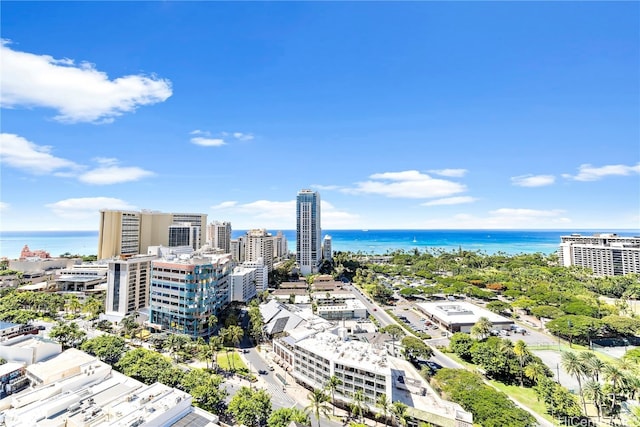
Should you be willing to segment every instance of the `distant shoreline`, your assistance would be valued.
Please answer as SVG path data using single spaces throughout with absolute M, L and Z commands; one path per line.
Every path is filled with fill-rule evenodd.
M 504 253 L 511 255 L 522 253 L 538 253 L 550 254 L 557 251 L 560 241 L 560 236 L 573 234 L 615 233 L 622 236 L 631 236 L 640 235 L 640 230 L 617 229 L 588 229 L 559 230 L 463 229 L 440 230 L 410 229 L 330 229 L 322 231 L 322 238 L 327 235 L 331 235 L 333 251 L 347 251 L 371 255 L 381 255 L 395 251 L 422 251 L 435 249 L 449 251 L 461 249 L 471 251 L 478 251 L 489 254 Z M 84 230 L 82 231 L 22 231 L 0 232 L 0 257 L 17 258 L 25 243 L 32 250 L 46 250 L 54 257 L 66 253 L 85 255 L 97 255 L 98 231 Z M 273 234 L 282 231 L 287 239 L 289 251 L 295 252 L 296 230 L 269 230 Z M 247 230 L 233 230 L 232 239 L 245 234 Z

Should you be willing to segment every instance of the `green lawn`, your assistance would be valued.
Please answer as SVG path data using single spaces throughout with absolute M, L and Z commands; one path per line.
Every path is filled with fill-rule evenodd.
M 237 370 L 242 368 L 247 369 L 246 365 L 244 363 L 237 352 L 235 350 L 231 350 L 228 354 L 224 349 L 217 354 L 217 363 L 220 368 L 226 370 L 230 370 L 232 366 Z
M 532 388 L 527 388 L 514 385 L 506 385 L 500 382 L 493 380 L 489 380 L 488 382 L 498 389 L 533 411 L 551 422 L 555 421 L 552 416 L 546 413 L 546 409 L 544 403 L 538 400 L 538 398 L 535 392 Z

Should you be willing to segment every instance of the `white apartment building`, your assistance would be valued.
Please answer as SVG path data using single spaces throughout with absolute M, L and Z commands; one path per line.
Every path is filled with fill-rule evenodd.
M 255 282 L 256 292 L 262 292 L 268 290 L 268 275 L 269 271 L 262 258 L 258 258 L 257 260 L 253 261 L 246 261 L 242 263 L 242 266 L 249 268 L 253 268 L 256 270 L 255 275 Z
M 256 296 L 256 269 L 243 266 L 239 266 L 234 268 L 230 275 L 231 289 L 231 301 L 247 302 Z
M 241 263 L 245 261 L 245 256 L 246 236 L 240 236 L 236 239 L 232 239 L 230 242 L 230 251 L 232 255 L 234 261 Z
M 289 254 L 288 244 L 287 240 L 282 231 L 278 231 L 274 237 L 275 238 L 274 251 L 274 258 L 280 260 L 287 258 Z
M 298 192 L 296 202 L 296 259 L 302 275 L 306 276 L 310 274 L 316 273 L 322 257 L 321 238 L 321 206 L 320 193 L 304 189 Z
M 388 355 L 386 349 L 361 341 L 352 341 L 347 338 L 345 328 L 339 328 L 318 332 L 305 327 L 291 331 L 288 336 L 273 340 L 273 349 L 279 361 L 289 368 L 291 376 L 308 388 L 323 389 L 333 374 L 341 380 L 336 390 L 336 399 L 348 403 L 352 401 L 353 394 L 358 391 L 362 392 L 370 409 L 376 412 L 375 401 L 383 393 L 392 401 L 401 401 L 409 406 L 407 413 L 410 418 L 410 425 L 417 425 L 421 422 L 428 422 L 434 425 L 450 427 L 472 427 L 472 414 L 465 411 L 458 404 L 441 399 L 410 363 L 404 360 Z
M 105 317 L 112 321 L 119 321 L 126 316 L 149 305 L 149 296 L 151 273 L 151 263 L 154 259 L 158 259 L 156 255 L 135 255 L 125 260 L 117 259 L 108 261 L 107 285 Z
M 207 242 L 214 248 L 222 249 L 226 253 L 231 253 L 231 238 L 232 232 L 231 223 L 229 222 L 214 221 L 208 224 L 207 229 Z
M 323 260 L 326 260 L 331 261 L 332 259 L 332 239 L 330 235 L 325 235 L 322 246 L 322 256 Z
M 579 234 L 573 234 L 568 236 L 562 236 L 558 255 L 560 265 L 567 267 L 574 265 L 591 269 L 596 276 L 603 276 L 622 275 L 632 273 L 640 273 L 640 237 L 625 237 L 614 234 L 596 234 L 592 236 L 583 236 Z

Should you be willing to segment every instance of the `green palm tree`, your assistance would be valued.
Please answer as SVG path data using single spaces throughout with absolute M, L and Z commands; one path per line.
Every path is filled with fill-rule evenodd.
M 364 411 L 366 406 L 364 393 L 360 390 L 356 390 L 352 396 L 353 403 L 354 413 L 357 413 L 362 423 L 363 420 Z
M 599 381 L 599 377 L 606 364 L 601 360 L 597 356 L 595 353 L 585 351 L 580 353 L 578 357 L 585 369 L 585 374 L 589 376 L 592 380 L 597 382 Z
M 335 407 L 336 403 L 335 398 L 335 393 L 337 389 L 342 383 L 342 381 L 335 375 L 334 375 L 330 377 L 325 386 L 325 389 L 331 392 L 332 401 L 333 409 L 333 414 L 335 417 Z
M 208 331 L 208 335 L 212 335 L 212 330 L 214 329 L 218 322 L 218 318 L 215 315 L 211 314 L 210 314 L 207 320 Z
M 474 336 L 481 340 L 484 339 L 489 335 L 493 325 L 490 320 L 486 317 L 480 317 L 478 321 L 473 325 L 470 332 Z
M 378 409 L 380 409 L 382 417 L 384 418 L 385 427 L 387 426 L 387 422 L 388 416 L 391 412 L 392 404 L 391 402 L 385 393 L 381 393 L 378 397 L 375 404 Z
M 532 380 L 537 384 L 541 378 L 546 377 L 546 370 L 544 366 L 541 362 L 537 361 L 533 361 L 525 366 L 523 372 L 526 377 Z
M 531 354 L 526 343 L 522 340 L 518 340 L 515 344 L 513 348 L 513 352 L 517 358 L 521 368 L 519 373 L 520 379 L 520 386 L 523 387 L 523 381 L 524 369 L 526 361 L 531 358 Z
M 561 358 L 561 364 L 563 368 L 568 374 L 576 377 L 578 384 L 579 388 L 579 392 L 583 406 L 585 416 L 587 414 L 586 405 L 583 394 L 581 381 L 582 377 L 585 372 L 585 368 L 576 354 L 572 352 L 563 352 Z
M 394 401 L 392 405 L 392 412 L 396 418 L 398 424 L 404 427 L 406 427 L 407 423 L 407 405 L 403 403 L 398 401 Z
M 616 366 L 609 364 L 607 364 L 604 369 L 603 372 L 605 379 L 610 382 L 612 394 L 612 400 L 610 413 L 612 414 L 612 419 L 616 406 L 617 392 L 621 390 L 624 386 L 627 379 L 624 372 Z
M 585 383 L 584 392 L 587 397 L 592 400 L 593 403 L 597 410 L 598 422 L 601 418 L 602 408 L 605 400 L 605 395 L 602 389 L 602 385 L 598 382 L 594 380 L 591 380 Z
M 219 336 L 212 336 L 209 340 L 209 346 L 212 352 L 212 369 L 214 363 L 215 363 L 217 367 L 217 355 L 218 351 L 222 348 L 223 342 L 223 338 Z
M 305 411 L 310 412 L 315 416 L 318 421 L 318 427 L 320 427 L 320 416 L 322 415 L 326 417 L 329 413 L 329 408 L 328 406 L 329 398 L 322 389 L 315 389 L 309 393 L 307 397 L 309 401 L 309 405 L 305 409 Z
M 236 347 L 238 346 L 241 340 L 244 335 L 244 331 L 241 327 L 236 325 L 232 325 L 225 329 L 223 329 L 222 334 L 225 339 L 230 342 Z

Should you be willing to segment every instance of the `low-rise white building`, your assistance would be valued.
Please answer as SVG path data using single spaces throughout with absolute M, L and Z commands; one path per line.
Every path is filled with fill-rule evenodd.
M 12 395 L 0 401 L 0 410 L 4 415 L 4 425 L 8 427 L 42 427 L 83 426 L 90 427 L 131 426 L 169 426 L 178 423 L 185 425 L 214 426 L 218 417 L 201 410 L 196 410 L 191 406 L 192 398 L 189 394 L 174 388 L 158 383 L 147 385 L 112 370 L 110 366 L 78 350 L 68 350 L 49 361 L 34 365 L 31 369 L 27 368 L 27 377 L 31 379 L 37 378 L 42 381 L 33 383 L 31 388 Z
M 327 303 L 317 305 L 317 314 L 322 317 L 328 320 L 361 319 L 368 317 L 368 311 L 365 305 L 360 300 L 354 299 L 348 299 L 341 302 Z
M 477 323 L 480 318 L 485 317 L 492 323 L 495 328 L 507 329 L 514 324 L 513 320 L 467 302 L 459 301 L 448 301 L 446 302 L 436 302 L 418 303 L 414 305 L 430 319 L 430 320 L 451 332 L 470 332 L 471 328 Z
M 334 374 L 341 381 L 335 392 L 337 400 L 346 403 L 352 402 L 355 392 L 361 392 L 370 410 L 378 412 L 375 403 L 381 394 L 385 394 L 390 401 L 400 401 L 409 407 L 407 411 L 412 425 L 416 425 L 421 422 L 428 422 L 433 425 L 451 427 L 472 427 L 472 415 L 455 403 L 444 400 L 436 393 L 409 362 L 389 355 L 384 347 L 360 341 L 349 340 L 345 328 L 333 328 L 319 331 L 308 327 L 302 327 L 290 332 L 288 336 L 273 340 L 273 348 L 276 356 L 295 380 L 310 389 L 323 389 Z
M 2 341 L 0 341 L 0 357 L 10 362 L 20 362 L 29 365 L 42 361 L 62 353 L 62 348 L 61 344 L 38 336 L 28 335 L 22 335 Z

